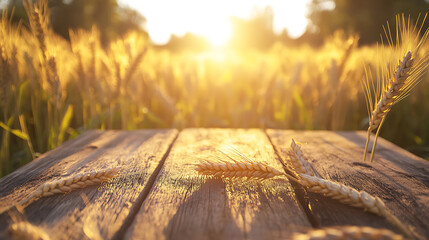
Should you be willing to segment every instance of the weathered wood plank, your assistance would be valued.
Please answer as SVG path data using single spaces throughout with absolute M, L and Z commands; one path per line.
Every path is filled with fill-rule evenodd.
M 260 130 L 216 129 L 187 129 L 181 132 L 170 153 L 152 189 L 141 208 L 135 220 L 125 235 L 125 239 L 239 239 L 243 238 L 260 239 L 275 239 L 284 238 L 303 227 L 311 227 L 304 212 L 295 197 L 295 193 L 287 179 L 283 177 L 261 181 L 236 179 L 231 182 L 199 176 L 194 169 L 193 163 L 198 163 L 199 159 L 207 159 L 219 154 L 215 151 L 221 145 L 231 145 L 249 157 L 281 170 L 282 166 L 264 132 Z
M 76 174 L 82 172 L 111 167 L 121 166 L 120 176 L 108 183 L 98 186 L 77 190 L 67 194 L 42 198 L 26 206 L 23 215 L 16 210 L 0 215 L 0 240 L 9 237 L 5 230 L 10 223 L 20 220 L 27 220 L 31 223 L 41 227 L 54 239 L 108 239 L 113 237 L 121 228 L 127 220 L 130 212 L 144 200 L 142 194 L 147 194 L 156 176 L 154 172 L 161 161 L 177 135 L 177 130 L 144 130 L 140 131 L 92 131 L 81 136 L 44 155 L 37 160 L 28 164 L 22 168 L 0 180 L 0 208 L 18 201 L 30 194 L 43 182 L 60 176 Z
M 411 227 L 424 239 L 429 238 L 429 162 L 415 156 L 383 139 L 379 139 L 374 162 L 372 163 L 362 161 L 363 151 L 366 138 L 366 132 L 345 132 L 311 131 L 267 130 L 269 136 L 282 158 L 288 159 L 286 152 L 289 147 L 292 138 L 299 142 L 303 143 L 302 148 L 304 154 L 312 164 L 317 173 L 324 178 L 339 182 L 379 197 L 384 201 L 393 214 L 403 222 Z M 308 202 L 303 204 L 310 206 L 312 216 L 316 226 L 343 225 L 363 225 L 389 228 L 397 232 L 398 230 L 382 218 L 355 208 L 346 206 L 317 194 L 308 193 Z

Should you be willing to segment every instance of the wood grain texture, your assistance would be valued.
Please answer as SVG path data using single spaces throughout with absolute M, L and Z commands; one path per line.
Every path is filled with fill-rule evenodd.
M 224 181 L 198 175 L 192 164 L 198 163 L 199 159 L 209 159 L 216 155 L 223 156 L 216 150 L 225 146 L 233 146 L 238 150 L 254 160 L 263 162 L 281 171 L 282 166 L 264 132 L 260 130 L 218 129 L 187 129 L 181 132 L 170 153 L 152 189 L 141 208 L 135 220 L 125 235 L 125 239 L 263 239 L 284 239 L 297 230 L 311 226 L 305 214 L 296 199 L 294 191 L 286 177 L 279 177 L 263 181 L 242 179 L 237 179 L 230 181 Z
M 29 195 L 43 182 L 56 179 L 61 176 L 67 176 L 98 169 L 113 167 L 121 167 L 120 175 L 110 182 L 97 186 L 89 187 L 66 194 L 42 198 L 26 206 L 23 212 L 16 211 L 16 209 L 0 215 L 0 239 L 6 239 L 10 237 L 5 230 L 11 223 L 25 220 L 44 229 L 52 239 L 110 239 L 122 227 L 137 199 L 149 188 L 148 181 L 161 161 L 177 135 L 177 130 L 143 130 L 141 131 L 94 131 L 88 132 L 75 139 L 44 155 L 0 180 L 0 208 L 19 201 Z
M 379 197 L 385 202 L 390 211 L 404 223 L 412 228 L 418 234 L 420 239 L 429 239 L 429 162 L 422 159 L 406 151 L 383 139 L 379 139 L 374 162 L 361 162 L 366 138 L 366 132 L 345 132 L 311 131 L 267 130 L 269 136 L 282 158 L 287 159 L 286 152 L 290 145 L 292 138 L 304 144 L 301 147 L 303 152 L 315 170 L 321 177 L 347 185 Z M 353 207 L 346 206 L 335 201 L 313 193 L 309 193 L 304 197 L 305 203 L 311 213 L 311 218 L 315 226 L 348 225 L 355 225 L 379 227 L 386 227 L 398 233 L 398 230 L 382 218 Z

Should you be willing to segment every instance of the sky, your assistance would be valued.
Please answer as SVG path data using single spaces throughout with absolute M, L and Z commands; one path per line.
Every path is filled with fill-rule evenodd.
M 221 45 L 227 42 L 231 34 L 230 18 L 233 16 L 246 19 L 250 19 L 255 7 L 263 9 L 267 6 L 271 6 L 274 14 L 273 24 L 274 32 L 279 33 L 286 29 L 291 37 L 296 38 L 302 35 L 306 28 L 308 21 L 306 17 L 308 12 L 307 7 L 311 0 L 216 0 L 214 1 L 201 0 L 118 0 L 122 7 L 126 5 L 140 12 L 147 19 L 146 28 L 153 42 L 157 44 L 166 44 L 172 34 L 182 36 L 188 32 L 205 37 L 214 45 Z

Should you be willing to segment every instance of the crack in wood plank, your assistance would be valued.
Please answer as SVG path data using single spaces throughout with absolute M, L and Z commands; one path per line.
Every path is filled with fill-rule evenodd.
M 311 206 L 308 201 L 308 194 L 303 187 L 299 184 L 293 181 L 290 181 L 293 188 L 298 201 L 305 213 L 307 217 L 313 228 L 317 228 L 321 227 L 319 223 L 315 218 L 312 212 L 311 207 Z M 273 141 L 270 136 L 266 130 L 264 130 L 264 134 L 265 133 L 273 148 L 277 156 L 282 163 L 283 165 L 283 162 L 287 161 L 280 153 L 280 151 L 273 142 Z M 290 174 L 294 175 L 293 174 L 289 172 L 287 168 L 285 167 L 284 166 L 284 170 Z
M 159 173 L 163 166 L 165 161 L 169 154 L 171 150 L 171 149 L 180 133 L 178 133 L 172 141 L 169 146 L 158 165 L 153 172 L 146 183 L 145 187 L 135 201 L 135 202 L 131 207 L 128 216 L 125 218 L 121 227 L 113 236 L 112 239 L 123 239 L 125 234 L 127 230 L 131 225 L 147 197 L 155 182 L 157 177 L 158 177 Z
M 34 173 L 30 180 L 22 169 L 18 170 L 20 175 L 12 174 L 6 177 L 7 182 L 13 185 L 8 187 L 16 190 L 9 192 L 0 197 L 0 205 L 9 204 L 20 200 L 33 190 L 45 180 L 49 180 L 65 173 L 82 172 L 108 167 L 121 167 L 121 171 L 118 177 L 99 186 L 85 188 L 62 195 L 57 195 L 40 199 L 26 206 L 23 214 L 15 211 L 0 215 L 0 239 L 5 239 L 10 237 L 6 232 L 7 226 L 12 222 L 17 220 L 26 220 L 45 229 L 50 236 L 54 239 L 110 239 L 122 226 L 137 198 L 145 188 L 148 180 L 170 146 L 172 141 L 177 135 L 177 130 L 139 130 L 135 131 L 109 131 L 88 133 L 99 135 L 90 141 L 80 141 L 79 138 L 73 142 L 73 147 L 69 147 L 68 142 L 58 149 L 66 150 L 66 154 L 58 150 L 49 152 L 42 158 L 25 166 L 24 170 L 30 168 Z M 22 185 L 16 185 L 14 179 L 20 179 L 25 183 Z M 19 215 L 12 220 L 9 215 Z
M 266 130 L 282 157 L 286 159 L 291 138 L 304 143 L 302 147 L 304 153 L 319 175 L 326 179 L 336 181 L 357 189 L 366 191 L 372 195 L 380 197 L 386 204 L 389 210 L 403 222 L 414 229 L 421 239 L 429 238 L 429 189 L 428 185 L 429 177 L 425 172 L 429 166 L 429 162 L 423 160 L 383 139 L 379 139 L 379 146 L 373 163 L 362 162 L 361 158 L 365 143 L 365 132 L 300 131 L 286 130 Z M 381 228 L 387 228 L 399 233 L 398 229 L 380 217 L 363 211 L 359 209 L 343 205 L 338 202 L 314 193 L 308 193 L 312 214 L 320 226 L 342 225 L 346 224 L 353 225 L 363 225 Z
M 233 145 L 244 154 L 251 158 L 265 163 L 281 170 L 281 165 L 275 154 L 273 149 L 266 136 L 261 130 L 226 129 L 186 129 L 180 133 L 154 185 L 133 224 L 128 230 L 125 239 L 219 239 L 223 238 L 232 239 L 242 238 L 263 239 L 280 239 L 288 237 L 294 232 L 311 227 L 305 214 L 296 199 L 294 192 L 286 177 L 280 177 L 263 181 L 240 179 L 224 181 L 198 175 L 192 164 L 197 163 L 199 159 L 207 159 L 216 154 L 217 147 L 224 144 Z

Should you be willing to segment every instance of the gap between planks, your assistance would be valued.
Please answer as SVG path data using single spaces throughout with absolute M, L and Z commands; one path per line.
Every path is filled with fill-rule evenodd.
M 126 232 L 131 225 L 151 190 L 160 172 L 164 165 L 165 161 L 168 157 L 171 150 L 173 146 L 181 132 L 180 130 L 174 138 L 169 146 L 167 150 L 164 154 L 161 160 L 148 180 L 147 185 L 139 195 L 133 205 L 130 209 L 130 211 L 128 215 L 124 221 L 120 229 L 113 235 L 112 240 L 123 239 Z
M 194 158 L 198 158 L 211 156 L 217 148 L 213 148 L 214 144 L 231 144 L 244 152 L 251 158 L 269 156 L 265 161 L 273 166 L 282 167 L 281 163 L 274 151 L 273 146 L 268 140 L 262 129 L 187 129 L 180 133 L 153 187 L 130 228 L 124 237 L 128 239 L 148 239 L 152 238 L 161 239 L 206 239 L 227 237 L 232 238 L 258 238 L 263 239 L 269 236 L 279 238 L 288 236 L 292 233 L 312 226 L 296 197 L 293 189 L 286 178 L 267 180 L 262 184 L 254 180 L 246 181 L 234 181 L 225 183 L 218 179 L 209 179 L 190 173 L 192 160 L 186 157 L 193 153 L 198 154 Z M 159 209 L 160 198 L 167 202 Z M 188 165 L 183 169 L 177 169 L 184 164 Z M 169 190 L 174 187 L 174 191 Z
M 34 187 L 32 186 L 48 178 L 66 174 L 77 169 L 84 170 L 99 165 L 108 166 L 122 163 L 132 168 L 124 169 L 128 171 L 140 166 L 148 169 L 146 177 L 144 172 L 131 182 L 119 184 L 119 182 L 112 183 L 113 186 L 122 187 L 117 189 L 128 196 L 119 200 L 113 200 L 111 191 L 99 191 L 95 188 L 82 189 L 80 196 L 78 192 L 71 193 L 66 196 L 59 196 L 38 200 L 26 209 L 31 214 L 25 217 L 33 224 L 40 225 L 57 239 L 84 239 L 89 237 L 85 227 L 81 228 L 88 219 L 94 218 L 99 225 L 93 233 L 102 238 L 112 238 L 123 226 L 124 221 L 132 221 L 131 209 L 139 208 L 139 204 L 134 201 L 144 201 L 145 196 L 144 191 L 149 192 L 152 186 L 146 186 L 149 180 L 153 182 L 157 175 L 155 170 L 163 167 L 161 161 L 168 156 L 167 150 L 171 148 L 173 141 L 178 137 L 178 130 L 162 130 L 124 131 L 90 132 L 96 137 L 90 139 L 78 138 L 82 144 L 75 148 L 66 144 L 46 154 L 44 161 L 39 164 L 45 166 L 48 162 L 52 168 L 39 170 L 34 166 L 35 162 L 25 166 L 3 179 L 3 182 L 11 182 L 9 178 L 14 178 L 26 182 L 26 186 L 18 185 L 19 194 L 16 189 L 9 193 L 1 192 L 2 200 L 6 198 L 9 202 L 24 195 Z M 0 240 L 8 236 L 6 229 L 11 220 L 12 215 L 7 216 L 2 214 L 0 218 Z M 33 172 L 39 172 L 35 176 L 44 175 L 43 179 L 33 177 L 29 180 L 25 177 L 15 174 L 34 167 Z M 121 205 L 119 213 L 103 203 L 96 200 L 105 197 Z M 121 155 L 114 151 L 115 147 L 128 146 L 131 142 L 127 154 Z M 82 202 L 81 195 L 90 196 L 91 206 L 85 207 L 87 203 Z M 64 225 L 69 219 L 76 221 L 72 226 Z M 66 197 L 80 201 L 60 201 Z M 134 204 L 123 203 L 129 197 Z M 114 218 L 101 217 L 101 216 L 115 214 Z M 72 146 L 78 140 L 71 140 Z M 114 155 L 104 155 L 106 151 Z M 154 141 L 149 143 L 153 147 L 148 147 L 148 141 Z M 141 164 L 138 159 L 144 160 Z M 138 190 L 130 190 L 131 187 Z M 153 153 L 146 156 L 148 152 Z M 128 137 L 128 133 L 133 135 Z M 70 152 L 74 154 L 65 154 Z M 164 138 L 161 142 L 160 138 Z
M 132 225 L 136 217 L 147 198 L 153 187 L 158 177 L 160 172 L 164 166 L 166 159 L 169 157 L 171 150 L 175 144 L 177 139 L 181 135 L 183 131 L 181 129 L 171 143 L 168 149 L 164 155 L 162 159 L 148 181 L 147 187 L 141 192 L 135 203 L 130 210 L 129 214 L 121 227 L 112 238 L 115 240 L 120 239 L 124 239 L 125 235 L 127 231 Z M 313 228 L 317 228 L 321 226 L 318 224 L 305 201 L 305 197 L 309 198 L 306 191 L 296 183 L 288 179 L 292 186 L 293 191 L 294 190 L 297 202 L 300 204 L 305 213 L 308 220 Z M 265 129 L 260 129 L 267 138 L 274 152 L 278 162 L 283 166 L 283 159 L 275 145 L 273 143 L 271 138 Z M 287 172 L 286 168 L 283 167 L 283 170 Z
M 291 184 L 297 198 L 298 203 L 300 204 L 313 228 L 320 228 L 321 226 L 315 218 L 311 210 L 306 202 L 305 198 L 308 198 L 308 194 L 304 188 L 300 187 L 300 185 L 294 181 L 288 178 Z M 289 172 L 284 165 L 284 161 L 287 160 L 283 158 L 278 149 L 274 144 L 272 139 L 265 128 L 263 130 L 269 141 L 277 157 L 283 166 L 283 170 L 288 173 Z
M 419 239 L 427 239 L 429 232 L 428 216 L 429 208 L 428 200 L 429 186 L 429 162 L 422 159 L 381 138 L 379 143 L 375 161 L 371 164 L 365 163 L 360 159 L 365 143 L 366 133 L 361 131 L 353 132 L 307 131 L 280 130 L 268 129 L 267 132 L 280 155 L 287 159 L 287 148 L 291 138 L 304 143 L 303 151 L 314 170 L 324 178 L 330 180 L 343 183 L 359 190 L 363 190 L 382 199 L 391 212 L 405 224 L 411 226 Z M 303 206 L 310 209 L 318 225 L 322 226 L 345 225 L 370 226 L 378 228 L 386 228 L 398 233 L 400 231 L 383 218 L 356 208 L 340 204 L 336 201 L 308 191 L 309 198 L 304 198 Z

